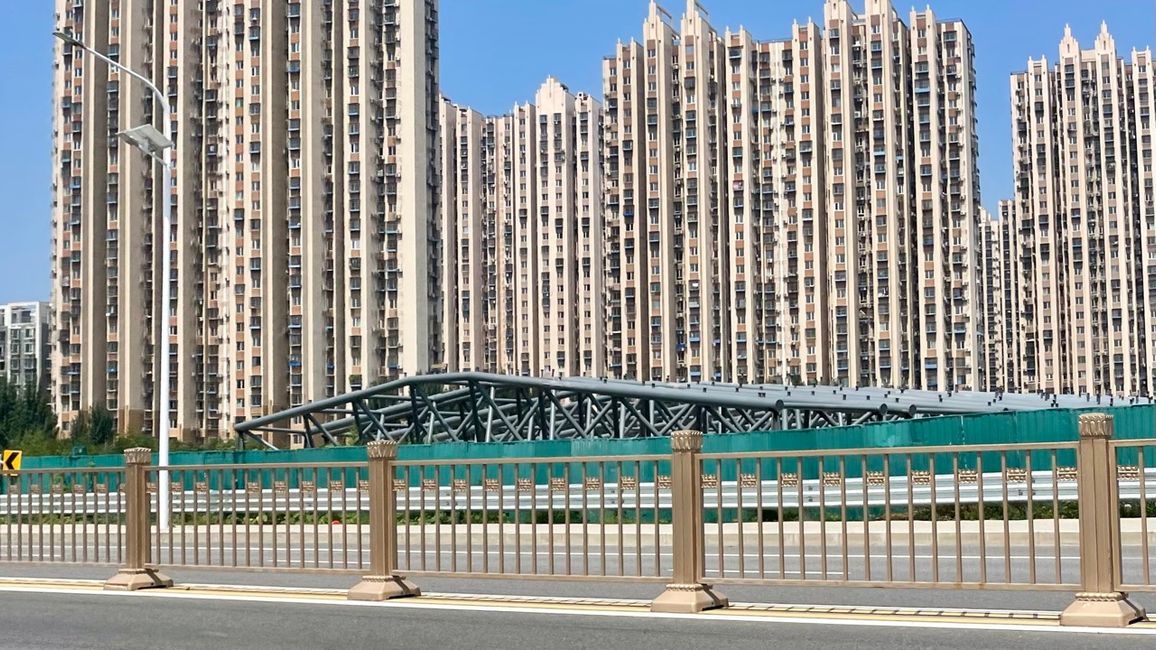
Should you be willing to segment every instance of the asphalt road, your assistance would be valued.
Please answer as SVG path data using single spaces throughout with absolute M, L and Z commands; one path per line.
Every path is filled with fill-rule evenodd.
M 1079 634 L 970 630 L 965 633 L 932 627 L 894 628 L 814 624 L 577 616 L 535 613 L 363 607 L 320 607 L 308 604 L 267 603 L 124 596 L 26 593 L 5 595 L 0 614 L 0 648 L 186 648 L 199 650 L 216 645 L 251 649 L 318 648 L 629 648 L 636 650 L 683 648 L 919 648 L 967 649 L 986 648 L 1046 649 L 1135 648 L 1151 647 L 1151 637 L 1105 637 Z

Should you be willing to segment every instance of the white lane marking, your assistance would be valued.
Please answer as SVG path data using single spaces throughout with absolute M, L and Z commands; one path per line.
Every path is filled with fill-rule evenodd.
M 684 614 L 592 609 L 570 609 L 524 606 L 502 606 L 448 603 L 432 603 L 406 599 L 378 602 L 301 598 L 290 599 L 264 596 L 222 594 L 206 594 L 161 590 L 144 590 L 134 593 L 98 591 L 64 591 L 34 587 L 30 588 L 0 585 L 0 591 L 115 597 L 139 597 L 249 602 L 269 604 L 295 604 L 317 606 L 394 608 L 532 614 L 552 616 L 586 616 L 591 617 L 667 619 L 706 622 L 718 621 L 770 625 L 777 624 L 827 625 L 951 630 L 955 629 L 988 631 L 1093 634 L 1140 636 L 1156 636 L 1156 628 L 1094 628 L 1045 625 L 1002 624 L 963 622 L 946 624 L 942 621 L 928 620 L 869 620 L 829 617 L 796 617 L 788 616 L 758 617 L 717 613 L 701 614 Z

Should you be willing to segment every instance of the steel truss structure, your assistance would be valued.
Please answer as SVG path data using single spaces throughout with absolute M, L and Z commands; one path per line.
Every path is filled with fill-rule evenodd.
M 299 406 L 236 425 L 240 445 L 247 439 L 269 447 L 297 439 L 306 446 L 356 444 L 385 438 L 412 442 L 545 440 L 579 438 L 630 438 L 664 436 L 682 428 L 718 433 L 819 428 L 943 415 L 1149 403 L 1151 399 L 966 392 L 940 392 L 903 389 L 701 383 L 675 384 L 587 378 L 541 378 L 468 372 L 409 377 Z

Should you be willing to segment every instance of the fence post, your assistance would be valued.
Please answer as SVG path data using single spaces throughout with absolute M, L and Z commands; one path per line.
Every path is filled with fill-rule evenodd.
M 125 565 L 103 585 L 105 590 L 134 591 L 139 589 L 171 587 L 174 581 L 158 571 L 150 562 L 150 500 L 147 488 L 147 474 L 152 452 L 147 448 L 133 448 L 125 451 L 125 473 L 123 494 L 125 518 Z
M 702 581 L 704 566 L 704 531 L 702 503 L 700 452 L 702 448 L 703 435 L 700 431 L 687 430 L 674 432 L 671 437 L 672 451 L 671 474 L 673 548 L 673 580 L 652 603 L 651 610 L 657 612 L 691 613 L 729 606 L 727 598 Z
M 1081 591 L 1060 615 L 1061 625 L 1099 627 L 1123 627 L 1145 617 L 1145 610 L 1128 600 L 1128 594 L 1120 591 L 1121 567 L 1120 525 L 1115 452 L 1109 443 L 1114 433 L 1113 416 L 1100 413 L 1079 415 L 1079 440 L 1077 454 Z
M 420 589 L 403 577 L 395 573 L 397 554 L 396 498 L 393 486 L 393 462 L 397 454 L 397 443 L 393 441 L 374 441 L 367 444 L 369 485 L 370 527 L 370 575 L 363 576 L 362 580 L 348 591 L 347 599 L 375 601 L 420 595 Z

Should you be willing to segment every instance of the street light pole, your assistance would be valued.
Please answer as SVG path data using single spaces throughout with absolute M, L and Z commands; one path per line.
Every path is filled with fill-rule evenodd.
M 172 204 L 172 150 L 173 146 L 169 103 L 163 92 L 147 77 L 130 69 L 107 56 L 89 47 L 68 33 L 57 31 L 53 34 L 65 43 L 93 56 L 115 69 L 141 82 L 150 90 L 161 107 L 163 142 L 153 141 L 146 142 L 133 138 L 132 143 L 160 163 L 163 171 L 162 192 L 162 234 L 161 238 L 162 256 L 161 306 L 160 313 L 162 328 L 160 352 L 160 367 L 159 412 L 152 425 L 158 436 L 158 464 L 161 468 L 158 479 L 159 527 L 166 530 L 169 526 L 170 512 L 169 492 L 169 472 L 163 469 L 169 466 L 169 447 L 170 343 L 169 307 L 171 300 L 170 272 Z

